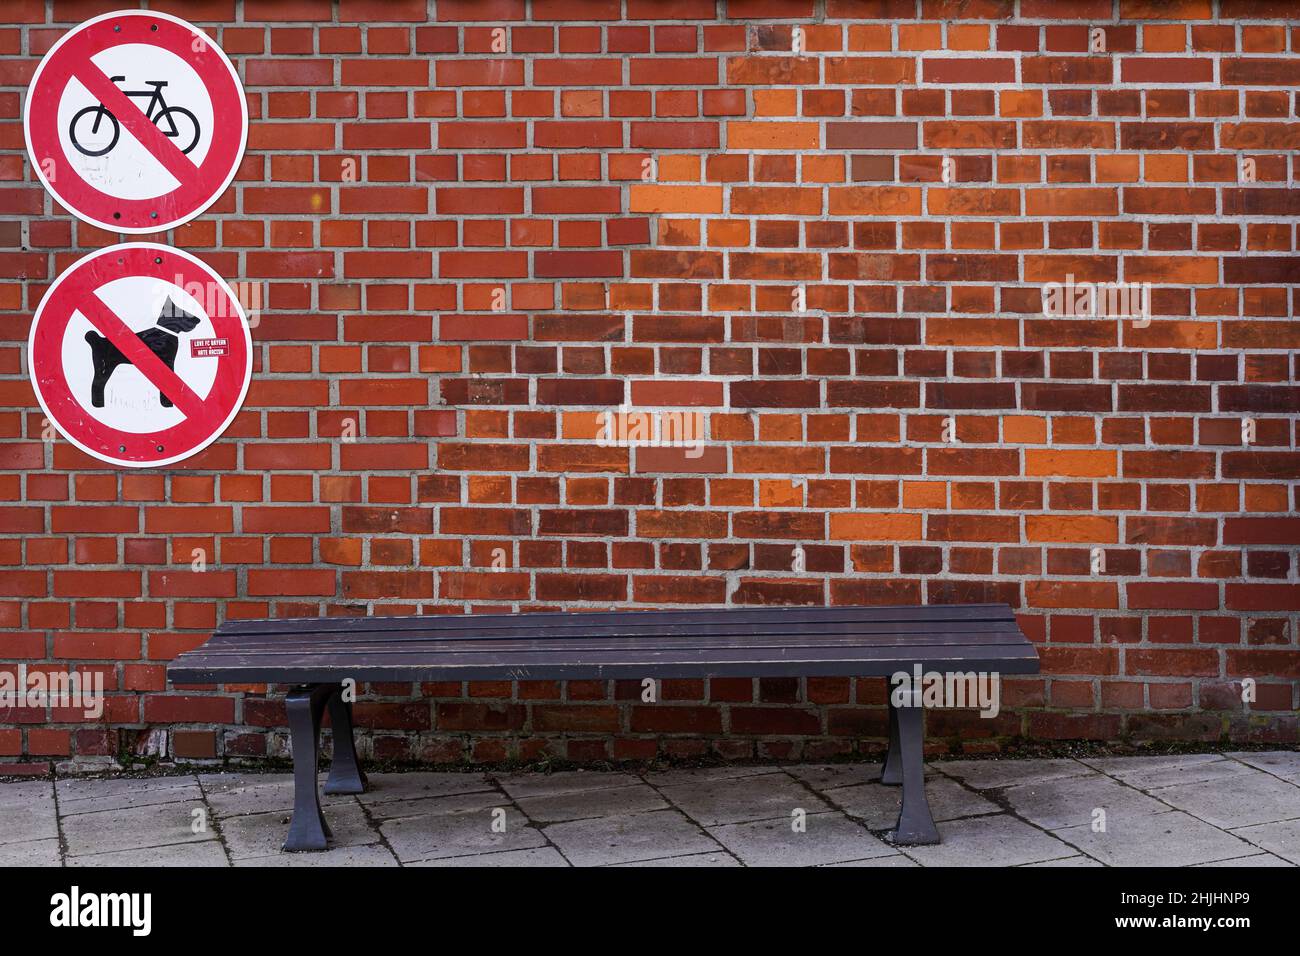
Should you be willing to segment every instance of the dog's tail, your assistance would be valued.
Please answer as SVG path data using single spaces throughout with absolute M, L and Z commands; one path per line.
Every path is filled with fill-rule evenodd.
M 108 340 L 105 337 L 94 331 L 89 331 L 84 334 L 85 341 L 93 347 Z

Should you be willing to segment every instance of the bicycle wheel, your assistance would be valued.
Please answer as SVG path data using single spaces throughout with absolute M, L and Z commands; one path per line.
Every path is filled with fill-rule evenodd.
M 114 148 L 120 136 L 120 126 L 112 112 L 101 104 L 86 107 L 74 114 L 69 127 L 69 136 L 73 146 L 80 152 L 90 157 L 102 156 Z M 97 118 L 89 126 L 82 118 L 89 119 L 91 114 L 107 119 L 111 136 L 107 139 L 107 143 L 100 148 L 96 148 L 103 139 L 107 131 L 100 129 L 101 119 Z M 77 135 L 79 124 L 82 128 L 81 136 Z
M 199 122 L 192 112 L 182 107 L 170 106 L 157 113 L 153 120 L 154 124 L 168 136 L 175 139 L 183 154 L 187 154 L 197 145 L 200 133 Z M 173 128 L 176 133 L 167 133 L 162 124 L 165 116 L 167 117 L 168 127 Z

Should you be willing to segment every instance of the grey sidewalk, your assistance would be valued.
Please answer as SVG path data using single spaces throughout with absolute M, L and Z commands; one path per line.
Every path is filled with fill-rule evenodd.
M 0 784 L 0 865 L 290 865 L 555 866 L 578 865 L 729 866 L 793 865 L 920 866 L 979 865 L 1029 866 L 1166 865 L 1284 866 L 1300 864 L 1300 753 L 1282 751 L 1174 756 L 1030 760 L 935 761 L 929 765 L 928 793 L 944 843 L 930 847 L 896 848 L 882 838 L 897 813 L 898 789 L 879 785 L 879 764 L 751 766 L 639 773 L 574 772 L 497 774 L 420 772 L 372 775 L 370 793 L 323 800 L 336 847 L 321 854 L 281 854 L 292 798 L 289 775 L 217 773 L 138 779 L 68 779 Z

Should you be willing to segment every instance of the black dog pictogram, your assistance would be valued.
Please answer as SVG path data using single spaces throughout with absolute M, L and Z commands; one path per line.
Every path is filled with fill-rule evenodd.
M 182 310 L 169 298 L 153 326 L 137 334 L 137 338 L 172 371 L 179 348 L 179 333 L 192 331 L 199 322 L 199 318 Z M 91 388 L 91 399 L 93 407 L 102 408 L 105 403 L 104 393 L 107 382 L 120 364 L 134 364 L 103 335 L 93 331 L 85 333 L 85 339 L 90 346 L 93 366 L 93 378 Z M 171 407 L 174 403 L 160 391 L 159 399 L 162 406 Z

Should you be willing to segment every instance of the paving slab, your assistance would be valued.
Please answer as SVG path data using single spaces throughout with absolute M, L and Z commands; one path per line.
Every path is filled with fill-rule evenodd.
M 1300 820 L 1291 820 L 1241 828 L 1233 831 L 1235 835 L 1284 859 L 1294 865 L 1300 865 Z
M 71 867 L 226 867 L 230 865 L 225 852 L 220 843 L 214 840 L 159 847 L 122 850 L 68 857 L 67 865 Z
M 869 828 L 877 830 L 890 829 L 896 824 L 901 802 L 901 787 L 875 784 L 828 789 L 822 793 L 831 803 L 854 817 L 862 819 Z M 1001 812 L 1001 807 L 950 778 L 936 777 L 927 781 L 926 790 L 933 818 L 937 822 L 984 814 Z
M 1078 853 L 1075 849 L 1037 828 L 1007 814 L 965 818 L 937 824 L 943 843 L 929 846 L 901 847 L 902 852 L 926 866 L 1014 866 L 1060 859 Z
M 10 843 L 28 842 L 33 840 L 58 837 L 57 813 L 53 787 L 46 781 L 30 781 L 18 783 L 0 785 L 0 846 Z
M 58 779 L 55 784 L 60 803 L 85 799 L 104 799 L 114 797 L 126 797 L 174 790 L 180 788 L 193 787 L 198 780 L 194 774 L 185 774 L 150 778 L 138 777 L 70 778 Z
M 670 809 L 595 819 L 552 824 L 544 828 L 545 836 L 576 866 L 607 865 L 718 851 L 718 844 L 694 823 L 678 811 Z
M 908 868 L 915 868 L 921 865 L 900 853 L 892 856 L 878 857 L 868 859 L 828 864 L 824 865 L 829 868 L 852 867 Z
M 381 844 L 367 844 L 356 846 L 338 846 L 322 852 L 303 852 L 287 853 L 282 851 L 274 854 L 234 859 L 233 864 L 238 867 L 335 867 L 339 866 L 394 867 L 399 865 L 393 853 Z
M 883 767 L 882 763 L 846 763 L 844 764 L 821 764 L 797 765 L 784 768 L 786 772 L 818 791 L 835 788 L 871 783 L 879 781 Z
M 226 817 L 250 814 L 292 810 L 294 804 L 292 778 L 287 775 L 248 775 L 200 775 L 199 780 L 205 799 L 219 817 Z M 326 777 L 323 773 L 318 779 L 318 797 L 327 814 L 330 807 L 356 802 L 352 795 L 324 795 L 323 788 Z
M 1300 784 L 1300 751 L 1273 751 L 1269 752 L 1231 752 L 1223 755 L 1228 758 L 1236 760 L 1296 784 Z
M 1098 861 L 1083 855 L 1075 855 L 1061 859 L 1025 864 L 1025 868 L 1045 867 L 1050 868 L 1092 868 L 1104 866 Z
M 810 814 L 831 809 L 829 805 L 801 783 L 785 773 L 774 773 L 659 786 L 660 792 L 673 804 L 702 826 L 708 827 L 720 824 L 780 818 L 789 819 L 793 810 L 800 808 Z
M 938 772 L 959 779 L 977 791 L 1038 782 L 1066 777 L 1086 775 L 1091 772 L 1089 768 L 1072 759 L 1036 759 L 999 759 L 936 761 L 930 765 Z
M 517 804 L 527 817 L 534 822 L 546 823 L 625 814 L 667 808 L 668 804 L 657 790 L 640 781 L 630 786 L 594 789 L 549 795 L 517 798 Z
M 1198 868 L 1219 867 L 1240 868 L 1267 867 L 1290 867 L 1294 865 L 1279 857 L 1269 853 L 1262 853 L 1249 856 L 1194 865 Z
M 620 772 L 577 771 L 566 771 L 551 773 L 494 774 L 493 778 L 500 787 L 513 798 L 555 795 L 629 786 L 641 782 L 637 775 Z
M 1148 790 L 1155 788 L 1214 780 L 1224 780 L 1251 772 L 1251 768 L 1217 754 L 1190 754 L 1140 758 L 1124 757 L 1098 758 L 1081 758 L 1080 762 L 1140 789 Z
M 60 866 L 60 848 L 58 839 L 54 838 L 41 839 L 0 844 L 0 866 L 7 867 L 48 866 Z
M 407 865 L 415 867 L 493 867 L 497 868 L 516 867 L 570 867 L 570 863 L 552 846 L 540 846 L 534 848 L 519 850 L 511 850 L 413 862 Z
M 895 855 L 898 851 L 880 840 L 861 825 L 840 812 L 831 811 L 820 813 L 809 813 L 804 819 L 804 829 L 797 831 L 793 828 L 791 817 L 710 827 L 709 833 L 748 866 L 813 866 Z
M 1218 827 L 1228 829 L 1300 818 L 1300 786 L 1259 771 L 1253 771 L 1234 777 L 1230 786 L 1225 786 L 1223 780 L 1214 780 L 1149 790 L 1153 797 Z
M 474 793 L 408 801 L 419 808 L 419 812 L 383 820 L 379 828 L 391 848 L 402 863 L 503 850 L 527 849 L 543 845 L 546 841 L 538 830 L 499 793 Z M 375 811 L 386 812 L 402 804 L 394 803 L 377 806 Z M 493 828 L 495 821 L 504 821 L 504 832 Z
M 368 775 L 368 787 L 365 793 L 354 795 L 361 803 L 369 805 L 421 797 L 433 797 L 494 790 L 494 783 L 484 773 L 432 772 L 410 772 L 406 773 L 376 773 Z
M 646 772 L 641 775 L 645 781 L 655 786 L 670 786 L 688 783 L 721 780 L 727 780 L 754 775 L 778 773 L 782 772 L 780 767 L 764 765 L 721 765 L 713 767 L 691 768 L 675 768 L 662 771 Z
M 698 853 L 681 856 L 614 864 L 614 866 L 622 868 L 632 867 L 647 868 L 673 868 L 677 867 L 698 868 L 720 867 L 725 868 L 738 868 L 742 865 L 733 857 L 725 853 Z
M 196 780 L 191 779 L 171 787 L 161 788 L 157 787 L 97 794 L 88 794 L 76 797 L 59 795 L 59 813 L 61 817 L 82 813 L 115 810 L 164 804 L 188 803 L 194 806 L 203 806 L 204 795 Z
M 8 810 L 26 805 L 32 802 L 54 802 L 54 787 L 52 782 L 47 780 L 31 780 L 15 782 L 0 783 L 0 810 Z
M 284 811 L 274 811 L 269 813 L 247 814 L 224 818 L 219 821 L 221 833 L 233 861 L 237 862 L 246 858 L 269 856 L 280 853 L 288 831 L 290 814 Z M 332 847 L 349 847 L 378 842 L 379 836 L 359 805 L 354 802 L 325 809 L 326 820 L 333 834 Z
M 213 826 L 198 834 L 191 830 L 193 819 L 190 803 L 166 804 L 76 814 L 62 818 L 61 823 L 69 855 L 75 855 L 199 842 L 216 838 Z
M 1055 834 L 1087 854 L 1110 866 L 1186 866 L 1238 857 L 1252 852 L 1249 843 L 1178 810 L 1170 810 L 1163 813 L 1142 813 L 1108 818 L 1106 832 L 1094 832 L 1089 824 L 1055 830 Z
M 294 777 L 288 772 L 275 772 L 263 773 L 232 771 L 218 771 L 195 774 L 196 778 L 205 791 L 234 790 L 242 788 L 264 785 L 291 783 Z M 320 771 L 317 776 L 318 781 L 323 783 L 327 776 L 326 771 Z
M 1099 773 L 1093 773 L 1088 776 L 1059 778 L 1002 789 L 1000 795 L 1019 816 L 1045 829 L 1055 829 L 1092 823 L 1095 810 L 1104 809 L 1108 818 L 1140 813 L 1162 813 L 1170 809 L 1167 805 L 1141 791 Z
M 824 790 L 823 795 L 834 807 L 863 822 L 867 828 L 878 831 L 890 829 L 896 824 L 901 800 L 900 788 L 878 784 L 863 784 Z

